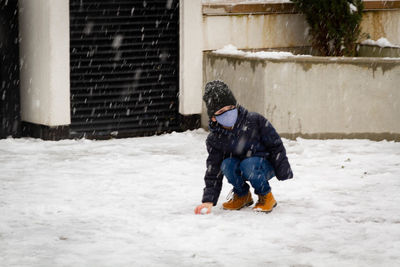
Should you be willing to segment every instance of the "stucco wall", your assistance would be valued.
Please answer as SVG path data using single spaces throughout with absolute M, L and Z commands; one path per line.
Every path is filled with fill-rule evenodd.
M 21 70 L 20 72 L 21 98 L 21 117 L 23 121 L 49 126 L 70 125 L 70 89 L 69 66 L 69 1 L 65 0 L 19 0 L 20 51 Z
M 202 54 L 203 46 L 202 23 L 201 0 L 192 0 L 188 1 L 180 0 L 180 67 L 179 65 L 180 76 L 179 87 L 180 85 L 179 102 L 179 112 L 185 115 L 201 113 L 201 97 L 202 75 Z
M 391 43 L 395 44 L 400 45 L 400 8 L 395 10 L 388 10 L 365 12 L 363 17 L 362 24 L 362 28 L 363 32 L 368 33 L 371 39 L 376 40 L 382 37 L 387 38 Z
M 270 14 L 266 15 L 243 15 L 221 16 L 203 16 L 204 40 L 204 46 L 203 50 L 213 50 L 221 48 L 228 44 L 232 44 L 239 48 L 246 49 L 303 46 L 309 45 L 308 27 L 303 15 L 297 14 Z
M 308 26 L 303 15 L 294 13 L 244 14 L 223 14 L 223 12 L 215 15 L 204 14 L 203 19 L 203 33 L 204 45 L 203 50 L 213 50 L 221 48 L 227 44 L 232 44 L 241 49 L 254 49 L 303 46 L 310 45 L 308 31 Z M 371 11 L 365 11 L 362 23 L 362 31 L 369 34 L 372 39 L 376 40 L 382 37 L 387 38 L 391 43 L 400 45 L 400 9 L 393 10 Z
M 400 82 L 400 60 L 386 60 L 370 58 L 323 58 L 319 57 L 274 59 L 254 59 L 237 56 L 224 56 L 211 53 L 204 53 L 204 83 L 211 80 L 218 79 L 224 80 L 232 89 L 239 102 L 250 110 L 258 112 L 267 117 L 281 134 L 286 137 L 304 136 L 318 138 L 341 138 L 345 137 L 360 138 L 400 140 L 400 91 L 398 86 Z M 206 128 L 207 116 L 203 105 L 202 125 Z

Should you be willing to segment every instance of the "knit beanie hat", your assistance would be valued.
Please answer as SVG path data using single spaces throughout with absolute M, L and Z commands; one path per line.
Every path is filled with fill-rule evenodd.
M 218 80 L 213 80 L 215 81 L 208 82 L 205 87 L 205 92 L 203 97 L 203 101 L 204 101 L 206 105 L 209 118 L 213 117 L 215 112 L 226 106 L 232 105 L 236 105 L 237 102 L 233 94 L 226 84 L 222 81 Z

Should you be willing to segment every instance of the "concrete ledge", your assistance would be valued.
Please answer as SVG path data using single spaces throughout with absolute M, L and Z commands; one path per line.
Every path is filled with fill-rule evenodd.
M 390 0 L 392 1 L 364 1 L 364 3 L 365 11 L 382 10 L 387 10 L 400 9 L 400 1 L 394 0 Z
M 360 45 L 360 46 L 358 50 L 358 55 L 361 57 L 400 57 L 400 48 L 394 47 L 382 47 L 370 45 Z
M 204 15 L 212 16 L 213 15 L 223 15 L 256 14 L 287 14 L 298 13 L 295 8 L 294 3 L 239 3 L 213 3 L 203 4 L 202 10 Z M 395 0 L 393 1 L 368 1 L 364 2 L 365 11 L 384 10 L 400 9 L 400 1 Z
M 311 64 L 318 65 L 318 64 L 327 65 L 337 64 L 344 65 L 352 65 L 357 67 L 368 68 L 375 72 L 379 67 L 384 72 L 393 68 L 400 67 L 400 58 L 389 58 L 361 57 L 331 57 L 309 56 L 311 57 L 303 56 L 298 56 L 283 58 L 270 58 L 266 59 L 254 57 L 246 57 L 239 55 L 224 55 L 218 54 L 211 52 L 206 52 L 205 54 L 209 59 L 212 62 L 218 59 L 225 59 L 229 60 L 232 64 L 240 64 L 244 61 L 250 62 L 252 67 L 254 67 L 256 63 L 261 64 L 265 66 L 269 62 L 280 63 L 296 63 L 301 64 L 303 70 L 308 71 L 312 67 Z
M 322 138 L 368 138 L 374 140 L 393 140 L 400 141 L 400 91 L 397 86 L 400 82 L 400 59 L 324 57 L 295 57 L 263 59 L 234 55 L 223 55 L 207 52 L 204 56 L 204 83 L 216 79 L 224 80 L 232 89 L 239 103 L 252 111 L 258 112 L 268 118 L 282 136 L 293 138 L 297 137 Z M 203 108 L 202 125 L 206 127 L 208 119 Z

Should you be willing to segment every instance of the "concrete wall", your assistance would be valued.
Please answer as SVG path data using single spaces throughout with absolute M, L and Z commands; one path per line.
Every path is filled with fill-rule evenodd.
M 400 140 L 400 92 L 399 88 L 400 80 L 400 60 L 386 60 L 371 58 L 325 58 L 319 57 L 276 59 L 254 59 L 237 56 L 224 56 L 206 52 L 204 56 L 204 83 L 216 79 L 222 79 L 231 87 L 240 104 L 267 117 L 281 134 L 286 137 L 303 136 L 317 138 L 360 138 Z M 207 116 L 203 108 L 202 124 L 206 128 Z
M 310 45 L 310 37 L 308 34 L 309 29 L 307 24 L 303 15 L 296 13 L 288 4 L 246 5 L 241 6 L 230 5 L 229 1 L 224 0 L 216 4 L 211 1 L 203 1 L 203 51 L 219 49 L 228 44 L 232 44 L 241 49 L 254 49 L 277 48 L 300 47 Z M 376 40 L 382 37 L 387 38 L 391 43 L 400 45 L 400 9 L 396 8 L 392 9 L 387 8 L 386 1 L 375 9 L 373 5 L 369 5 L 369 10 L 364 13 L 364 18 L 362 24 L 362 31 L 369 34 L 372 39 Z M 192 99 L 190 102 L 197 106 L 200 99 Z M 243 70 L 245 74 L 248 70 L 244 66 L 237 67 Z M 243 81 L 249 77 L 241 77 L 240 85 Z M 238 0 L 232 0 L 230 4 L 235 4 Z M 261 82 L 253 79 L 252 84 Z M 259 77 L 261 74 L 254 75 L 253 78 Z M 191 90 L 197 90 L 197 87 L 191 87 Z M 356 70 L 353 75 L 359 76 Z M 382 11 L 378 8 L 386 8 Z M 292 75 L 288 73 L 288 77 Z
M 201 113 L 201 97 L 202 75 L 202 52 L 203 48 L 202 21 L 201 0 L 180 0 L 180 79 L 179 112 L 184 115 L 197 114 Z
M 382 47 L 375 45 L 360 45 L 358 49 L 358 56 L 363 57 L 400 57 L 400 47 Z
M 370 38 L 374 40 L 378 40 L 379 38 L 384 37 L 388 39 L 392 44 L 400 45 L 400 9 L 396 9 L 394 10 L 377 11 L 365 12 L 362 23 L 362 30 L 370 35 Z
M 19 0 L 20 47 L 21 69 L 20 77 L 21 87 L 21 117 L 23 121 L 49 126 L 53 126 L 66 125 L 70 124 L 70 95 L 69 62 L 69 0 Z
M 246 49 L 303 46 L 309 45 L 308 26 L 303 16 L 299 14 L 271 14 L 267 15 L 254 15 L 250 16 L 246 15 L 220 16 L 206 16 L 203 18 L 204 36 L 204 50 L 213 50 L 221 48 L 228 44 L 232 44 L 239 48 Z
M 21 42 L 20 48 L 21 58 L 21 105 L 22 120 L 33 123 L 51 126 L 66 125 L 70 124 L 70 116 L 69 45 L 69 0 L 20 0 L 19 5 L 20 34 Z M 180 94 L 179 98 L 180 102 L 179 110 L 181 114 L 201 114 L 202 59 L 203 44 L 201 0 L 180 0 Z
M 218 15 L 204 15 L 203 20 L 204 50 L 213 50 L 221 48 L 228 44 L 232 44 L 241 49 L 255 49 L 285 47 L 293 47 L 310 45 L 308 31 L 308 26 L 303 15 L 299 14 L 223 14 Z M 400 45 L 400 8 L 395 10 L 373 11 L 368 11 L 364 13 L 364 18 L 362 22 L 362 31 L 370 34 L 371 38 L 375 40 L 385 36 L 391 43 Z

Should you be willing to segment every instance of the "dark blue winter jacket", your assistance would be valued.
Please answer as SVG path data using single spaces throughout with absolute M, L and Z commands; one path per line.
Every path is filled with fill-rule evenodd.
M 206 162 L 207 166 L 205 177 L 205 185 L 202 202 L 211 202 L 216 205 L 221 191 L 222 185 L 223 175 L 220 168 L 223 160 L 229 157 L 235 157 L 242 160 L 251 157 L 261 157 L 267 159 L 274 168 L 277 179 L 284 180 L 292 178 L 293 174 L 286 155 L 286 151 L 280 137 L 268 120 L 258 113 L 249 112 L 244 108 L 238 105 L 238 118 L 232 130 L 228 130 L 221 127 L 218 123 L 210 121 L 209 127 L 210 132 L 206 140 L 207 150 L 209 154 Z

